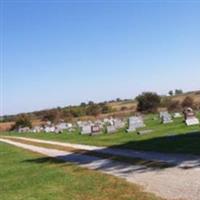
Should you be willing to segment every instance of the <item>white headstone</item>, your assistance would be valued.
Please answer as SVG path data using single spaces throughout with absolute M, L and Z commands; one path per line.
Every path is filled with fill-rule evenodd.
M 116 127 L 114 126 L 107 126 L 106 129 L 107 133 L 113 133 L 117 131 Z
M 146 127 L 145 126 L 144 122 L 142 118 L 143 117 L 130 117 L 129 120 L 129 127 L 134 127 L 135 129 L 140 128 Z
M 189 118 L 185 120 L 185 122 L 187 126 L 198 125 L 200 124 L 199 119 L 195 117 L 191 117 L 193 118 Z
M 143 131 L 138 131 L 139 136 L 140 135 L 143 135 L 148 134 L 152 132 L 152 130 L 141 130 Z
M 163 124 L 172 123 L 173 121 L 171 116 L 168 112 L 164 112 L 161 116 L 161 119 Z
M 116 129 L 120 129 L 124 127 L 125 125 L 125 124 L 122 120 L 118 119 L 115 119 L 114 121 L 114 125 Z
M 195 125 L 198 125 L 200 123 L 199 120 L 195 115 L 195 113 L 192 108 L 187 108 L 184 110 L 185 122 L 187 126 Z
M 56 128 L 60 130 L 63 130 L 68 128 L 67 123 L 60 123 L 56 125 Z
M 18 130 L 19 133 L 30 132 L 31 131 L 29 127 L 20 127 Z
M 33 128 L 32 131 L 34 133 L 38 133 L 43 131 L 43 127 L 37 126 Z
M 94 125 L 92 126 L 91 127 L 91 132 L 93 133 L 97 133 L 101 131 L 99 130 L 101 130 L 99 125 Z
M 128 126 L 129 126 L 127 130 L 127 132 L 133 132 L 138 128 L 146 127 L 145 126 L 144 122 L 142 118 L 143 117 L 130 117 L 128 121 Z
M 46 126 L 44 129 L 44 130 L 46 133 L 55 132 L 55 127 L 51 126 L 53 127 Z
M 162 117 L 168 115 L 169 114 L 166 110 L 165 112 L 160 112 L 160 119 L 164 118 Z
M 82 126 L 81 130 L 81 134 L 84 135 L 88 135 L 92 133 L 91 126 L 89 125 L 84 125 L 86 126 Z
M 179 118 L 182 117 L 181 113 L 174 113 L 173 117 L 175 118 Z

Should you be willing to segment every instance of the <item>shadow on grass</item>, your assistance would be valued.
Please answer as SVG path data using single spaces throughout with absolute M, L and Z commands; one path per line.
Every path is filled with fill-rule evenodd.
M 47 157 L 30 160 L 26 160 L 22 162 L 47 163 L 52 163 L 56 164 L 65 163 L 72 163 L 88 167 L 92 169 L 98 170 L 102 170 L 108 172 L 114 172 L 124 177 L 128 176 L 128 174 L 134 172 L 141 173 L 149 171 L 157 171 L 177 166 L 183 169 L 188 169 L 200 167 L 200 155 L 170 154 L 168 152 L 184 153 L 184 152 L 196 154 L 200 154 L 200 132 L 191 133 L 180 135 L 173 135 L 156 138 L 149 139 L 141 141 L 133 141 L 120 145 L 111 146 L 103 149 L 99 149 L 94 151 L 87 151 L 73 152 L 64 154 L 60 154 L 53 158 L 51 157 Z M 137 151 L 131 150 L 135 148 L 141 150 L 148 150 L 146 151 Z M 168 153 L 156 153 L 160 151 Z M 49 151 L 53 151 L 51 148 Z
M 191 132 L 183 134 L 178 135 L 174 133 L 168 134 L 161 137 L 152 138 L 144 140 L 135 141 L 131 141 L 123 144 L 117 145 L 112 146 L 112 148 L 119 148 L 134 149 L 142 151 L 150 151 L 168 153 L 175 153 L 186 154 L 199 155 L 200 157 L 200 131 L 195 131 L 197 132 Z
M 84 166 L 90 166 L 92 169 L 97 170 L 103 170 L 108 172 L 111 171 L 116 171 L 119 173 L 124 175 L 131 172 L 140 172 L 140 173 L 148 171 L 160 170 L 172 167 L 174 166 L 161 162 L 157 162 L 138 159 L 132 159 L 131 161 L 126 159 L 122 160 L 115 156 L 110 157 L 109 159 L 107 158 L 103 158 L 91 155 L 88 155 L 88 153 L 72 153 L 69 155 L 65 155 L 53 157 L 45 157 L 36 159 L 32 159 L 23 161 L 24 162 L 31 162 L 41 164 L 45 163 L 54 164 L 60 164 L 65 163 L 69 164 L 71 163 Z

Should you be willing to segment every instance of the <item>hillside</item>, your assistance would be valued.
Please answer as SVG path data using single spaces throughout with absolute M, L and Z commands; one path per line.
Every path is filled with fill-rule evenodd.
M 129 110 L 136 110 L 137 104 L 137 102 L 133 100 L 134 101 L 125 101 L 109 103 L 107 104 L 110 105 L 110 106 L 118 111 L 123 110 L 122 108 L 125 107 Z M 196 102 L 200 102 L 200 91 L 191 91 L 193 92 L 189 92 L 178 95 L 173 96 L 169 97 L 169 98 L 173 100 L 177 100 L 181 102 L 188 96 L 192 97 L 195 103 Z

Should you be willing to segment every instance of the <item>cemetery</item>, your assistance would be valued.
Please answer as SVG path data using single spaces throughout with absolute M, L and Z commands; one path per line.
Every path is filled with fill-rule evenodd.
M 74 123 L 68 123 L 62 122 L 55 124 L 48 122 L 44 125 L 40 126 L 36 126 L 31 128 L 25 127 L 14 131 L 1 133 L 5 135 L 21 136 L 45 139 L 50 140 L 66 141 L 69 142 L 103 146 L 122 145 L 122 148 L 127 148 L 143 150 L 151 150 L 171 152 L 194 152 L 200 154 L 200 151 L 195 141 L 199 140 L 200 124 L 199 125 L 200 114 L 199 112 L 195 112 L 189 108 L 180 113 L 170 113 L 166 111 L 155 114 L 138 114 L 123 118 L 111 117 L 102 119 L 83 121 L 78 121 Z M 177 138 L 180 138 L 180 142 L 177 144 Z M 178 137 L 168 137 L 172 135 L 176 136 Z M 152 145 L 155 141 L 156 145 Z M 188 144 L 191 148 L 187 148 Z M 176 142 L 176 145 L 172 144 Z
M 15 131 L 22 133 L 28 132 L 33 133 L 72 133 L 76 132 L 81 135 L 85 135 L 92 136 L 104 134 L 116 133 L 120 131 L 126 133 L 139 133 L 139 135 L 148 134 L 153 132 L 151 124 L 149 127 L 149 122 L 145 123 L 147 120 L 149 115 L 137 115 L 126 118 L 113 118 L 113 117 L 95 120 L 96 121 L 78 121 L 74 124 L 70 123 L 61 122 L 57 124 L 54 124 L 48 121 L 45 125 L 40 126 L 36 126 L 32 128 L 26 127 L 20 128 Z M 176 124 L 178 123 L 184 125 L 185 127 L 189 126 L 193 126 L 198 127 L 199 123 L 199 118 L 196 116 L 194 111 L 190 108 L 184 108 L 183 115 L 180 113 L 170 113 L 166 111 L 162 112 L 153 115 L 152 121 L 155 126 L 153 128 L 160 127 L 163 123 L 163 128 L 169 124 Z M 157 126 L 156 124 L 157 121 Z
M 54 124 L 49 121 L 47 121 L 45 125 L 40 126 L 36 126 L 32 128 L 26 127 L 19 127 L 16 131 L 20 133 L 30 132 L 31 133 L 58 133 L 77 132 L 82 135 L 87 135 L 91 136 L 109 133 L 115 133 L 119 131 L 119 130 L 124 131 L 128 133 L 133 133 L 143 130 L 140 133 L 146 134 L 154 131 L 148 129 L 152 127 L 146 127 L 145 120 L 149 115 L 137 115 L 125 118 L 115 118 L 111 117 L 109 118 L 105 118 L 101 120 L 90 121 L 78 121 L 73 124 L 71 123 L 61 122 L 57 124 Z M 195 126 L 200 124 L 199 120 L 194 111 L 190 108 L 186 108 L 183 112 L 183 116 L 181 113 L 170 113 L 166 111 L 160 112 L 157 118 L 158 114 L 154 114 L 153 121 L 159 123 L 158 125 L 162 124 L 165 126 L 168 124 L 173 124 L 173 122 L 178 120 L 181 124 L 185 123 L 185 126 Z

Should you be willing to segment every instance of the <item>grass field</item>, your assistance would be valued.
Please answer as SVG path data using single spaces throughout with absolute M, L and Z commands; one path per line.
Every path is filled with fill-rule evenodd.
M 125 200 L 157 200 L 161 199 L 153 195 L 142 192 L 140 188 L 134 184 L 130 184 L 120 179 L 94 171 L 84 169 L 74 165 L 57 161 L 51 158 L 46 157 L 17 148 L 0 142 L 0 199 L 3 200 L 86 200 L 110 200 L 114 199 Z
M 145 129 L 150 129 L 154 131 L 150 134 L 144 135 L 137 135 L 137 133 L 126 133 L 124 129 L 114 134 L 104 134 L 97 136 L 83 136 L 78 133 L 79 132 L 71 133 L 56 134 L 38 133 L 34 134 L 30 133 L 2 132 L 1 135 L 10 135 L 36 138 L 48 140 L 53 140 L 67 142 L 87 144 L 101 146 L 116 147 L 133 149 L 140 150 L 155 151 L 175 153 L 187 153 L 196 154 L 200 155 L 200 126 L 195 126 L 187 127 L 183 122 L 182 118 L 174 120 L 174 122 L 170 124 L 161 124 L 159 120 L 154 120 L 155 115 L 149 115 L 145 118 L 145 122 L 147 126 Z M 197 116 L 200 118 L 200 115 Z

